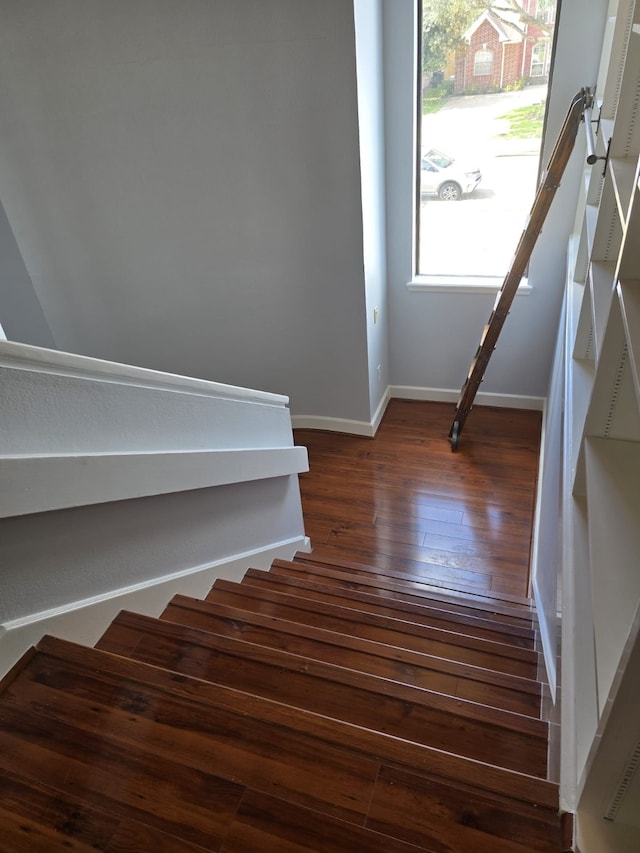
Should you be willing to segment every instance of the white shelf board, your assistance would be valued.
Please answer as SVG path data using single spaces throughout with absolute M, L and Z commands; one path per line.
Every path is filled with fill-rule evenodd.
M 624 280 L 617 285 L 617 296 L 619 301 L 624 329 L 628 347 L 636 394 L 640 401 L 640 280 L 635 280 Z
M 622 240 L 623 233 L 622 222 L 619 212 L 611 180 L 605 179 L 592 245 L 591 260 L 608 261 L 613 261 L 617 260 Z
M 571 471 L 573 487 L 573 493 L 577 495 L 584 494 L 584 471 L 579 458 L 581 442 L 586 415 L 594 381 L 595 370 L 593 362 L 585 360 L 572 359 L 571 366 L 572 406 L 571 443 L 570 451 Z
M 600 721 L 587 766 L 589 771 L 578 811 L 579 841 L 582 851 L 598 853 L 636 853 L 640 848 L 640 774 L 636 771 L 634 776 L 630 763 L 638 745 L 638 709 L 640 705 L 640 611 L 637 610 L 623 655 L 624 667 L 620 671 L 612 688 L 610 700 Z M 602 819 L 606 813 L 610 819 Z
M 611 139 L 613 133 L 614 121 L 601 115 L 598 136 L 602 139 L 605 146 L 606 147 Z M 604 104 L 603 109 L 604 111 Z
M 637 278 L 640 267 L 640 240 L 638 236 L 640 232 L 640 191 L 635 184 L 627 220 L 624 239 L 617 274 L 618 278 Z
M 640 545 L 640 443 L 589 438 L 585 442 L 587 485 L 588 523 L 599 709 L 602 713 L 620 662 L 640 598 L 640 572 L 637 565 Z
M 615 262 L 593 261 L 590 267 L 589 279 L 591 298 L 591 305 L 593 314 L 592 321 L 594 337 L 595 355 L 596 362 L 601 354 L 604 335 L 615 288 Z
M 572 501 L 574 607 L 575 611 L 574 619 L 575 633 L 571 665 L 576 685 L 575 727 L 577 776 L 580 777 L 586 763 L 593 738 L 597 729 L 599 716 L 596 675 L 595 640 L 593 609 L 591 594 L 591 573 L 588 540 L 588 515 L 586 499 L 579 498 Z
M 593 241 L 598 215 L 598 209 L 596 205 L 587 203 L 585 206 L 583 219 L 580 231 L 580 235 L 575 266 L 574 279 L 579 282 L 584 283 L 587 279 L 589 263 L 592 249 Z
M 640 414 L 627 342 L 624 330 L 619 302 L 616 298 L 612 303 L 600 356 L 596 366 L 596 373 L 585 426 L 585 435 L 631 441 L 640 441 Z
M 567 284 L 566 341 L 565 359 L 567 401 L 566 406 L 567 420 L 565 426 L 565 466 L 568 462 L 570 481 L 575 493 L 584 495 L 584 475 L 577 483 L 576 478 L 578 458 L 587 408 L 591 393 L 595 373 L 593 359 L 586 358 L 586 353 L 592 349 L 591 341 L 593 337 L 591 323 L 590 293 L 588 288 L 572 279 Z M 573 257 L 577 239 L 572 238 L 569 248 L 569 260 Z
M 604 29 L 600 61 L 596 85 L 596 96 L 600 93 L 605 91 L 607 75 L 610 67 L 610 62 L 616 27 L 615 26 L 616 20 L 615 15 L 609 15 L 606 20 Z
M 608 165 L 612 179 L 614 192 L 621 220 L 624 226 L 627 221 L 631 199 L 636 183 L 637 175 L 638 157 L 612 157 L 609 158 Z
M 583 292 L 582 299 L 576 312 L 578 317 L 575 330 L 572 357 L 577 359 L 594 361 L 594 336 L 593 319 L 592 296 L 590 287 L 584 287 Z
M 615 117 L 622 86 L 622 80 L 628 44 L 633 22 L 633 2 L 629 0 L 621 0 L 616 11 L 614 29 L 611 39 L 603 40 L 603 49 L 602 62 L 606 67 L 606 81 L 603 89 L 600 84 L 599 88 L 603 95 L 603 115 L 610 119 Z M 604 75 L 601 72 L 598 76 L 600 81 Z
M 636 113 L 640 89 L 640 47 L 638 34 L 630 32 L 629 37 L 629 43 L 626 52 L 618 101 L 615 116 L 615 125 L 611 145 L 611 154 L 615 157 L 619 156 L 626 157 L 640 154 L 640 125 L 636 120 Z

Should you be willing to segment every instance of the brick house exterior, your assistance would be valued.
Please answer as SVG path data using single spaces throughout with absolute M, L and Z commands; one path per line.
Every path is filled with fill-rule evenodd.
M 533 82 L 545 82 L 548 78 L 551 50 L 551 36 L 537 24 L 520 22 L 517 13 L 503 12 L 499 15 L 491 10 L 485 10 L 466 31 L 464 40 L 467 46 L 456 53 L 454 92 L 458 94 L 488 91 L 500 91 L 513 86 L 522 80 Z M 536 16 L 539 0 L 522 0 L 521 6 L 529 15 Z M 553 23 L 551 13 L 546 22 Z

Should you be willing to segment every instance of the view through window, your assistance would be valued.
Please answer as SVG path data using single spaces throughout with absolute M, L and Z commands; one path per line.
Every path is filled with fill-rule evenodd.
M 417 273 L 423 276 L 505 276 L 534 200 L 538 170 L 557 0 L 422 0 L 422 84 L 420 136 Z

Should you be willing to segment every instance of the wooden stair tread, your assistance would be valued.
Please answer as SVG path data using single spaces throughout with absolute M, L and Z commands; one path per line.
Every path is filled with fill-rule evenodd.
M 503 813 L 492 808 L 490 802 L 479 808 L 478 800 L 472 804 L 467 798 L 467 792 L 462 786 L 456 787 L 446 783 L 435 784 L 401 768 L 392 768 L 384 766 L 381 771 L 369 814 L 369 825 L 381 831 L 400 825 L 401 838 L 423 844 L 428 850 L 477 851 L 482 849 L 474 835 L 466 835 L 460 825 L 472 827 L 490 838 L 496 833 L 523 851 L 553 851 L 557 853 L 561 849 L 558 820 L 550 833 L 539 823 L 521 812 Z M 460 827 L 460 834 L 452 843 L 451 822 Z M 449 830 L 446 834 L 439 829 L 442 824 Z M 504 848 L 496 846 L 496 851 Z
M 359 811 L 356 793 L 364 787 L 370 795 L 372 784 L 355 784 L 355 780 L 376 779 L 381 766 L 398 767 L 424 778 L 461 783 L 471 794 L 476 786 L 493 795 L 512 801 L 520 808 L 533 804 L 535 815 L 554 824 L 558 789 L 554 783 L 410 742 L 259 697 L 97 650 L 46 637 L 38 646 L 38 655 L 32 658 L 0 698 L 0 765 L 16 773 L 14 762 L 20 762 L 20 772 L 29 776 L 37 763 L 50 779 L 53 771 L 40 753 L 60 749 L 68 772 L 64 783 L 70 783 L 78 753 L 97 749 L 106 762 L 133 750 L 147 750 L 161 761 L 176 764 L 181 756 L 188 762 L 175 770 L 170 788 L 183 772 L 210 775 L 212 765 L 221 780 L 220 768 L 233 752 L 236 761 L 229 769 L 235 787 L 243 784 L 237 759 L 245 749 L 251 752 L 253 764 L 246 772 L 256 771 L 256 744 L 274 760 L 286 753 L 288 762 L 299 760 L 298 771 L 304 775 L 304 763 L 317 778 L 320 754 L 328 752 L 327 767 L 336 768 L 336 791 L 343 790 L 347 797 L 336 809 L 352 816 Z M 12 733 L 21 729 L 34 749 L 17 751 Z M 50 732 L 34 727 L 35 717 L 48 719 Z M 352 777 L 348 795 L 339 783 L 342 773 Z M 195 720 L 184 729 L 186 705 L 191 705 Z M 329 795 L 325 779 L 313 798 Z M 195 827 L 201 815 L 195 798 L 192 803 Z M 154 809 L 160 811 L 163 805 L 154 793 Z M 83 733 L 81 739 L 71 737 L 73 730 Z M 273 725 L 278 727 L 278 737 L 274 737 Z
M 415 799 L 406 786 L 395 800 L 414 816 L 412 822 L 403 815 L 402 823 L 389 816 L 382 797 L 373 801 L 365 827 L 358 827 L 253 791 L 244 797 L 229 834 L 230 847 L 224 846 L 221 852 L 268 851 L 294 853 L 349 853 L 356 850 L 360 853 L 403 853 L 449 849 L 472 851 L 476 853 L 557 853 L 556 832 L 538 821 L 528 821 L 525 815 L 514 816 L 499 809 L 490 801 L 473 800 L 476 827 L 464 826 L 468 819 L 470 803 L 453 802 L 446 814 L 432 818 L 449 798 L 450 788 L 435 782 L 421 791 L 421 805 L 430 807 L 429 822 L 416 820 L 415 809 L 405 801 Z M 516 840 L 524 830 L 528 843 L 522 844 Z M 397 837 L 379 834 L 378 826 Z M 408 839 L 399 841 L 398 835 Z M 397 784 L 399 777 L 390 783 Z M 385 773 L 384 784 L 388 784 Z
M 221 848 L 222 853 L 239 853 L 243 851 L 285 851 L 289 853 L 308 853 L 312 850 L 321 853 L 344 853 L 357 850 L 361 853 L 416 853 L 425 849 L 422 843 L 414 844 L 381 834 L 367 826 L 358 826 L 250 789 L 244 796 L 229 830 L 227 843 Z
M 153 850 L 159 853 L 189 853 L 212 848 L 229 851 L 248 850 L 326 851 L 336 853 L 357 849 L 367 852 L 404 853 L 425 850 L 424 842 L 455 837 L 476 851 L 518 853 L 526 849 L 553 850 L 554 828 L 542 815 L 532 817 L 516 803 L 520 828 L 526 827 L 528 836 L 538 841 L 535 848 L 521 846 L 502 828 L 513 816 L 501 800 L 477 796 L 465 797 L 465 810 L 472 806 L 479 825 L 474 830 L 465 825 L 465 811 L 452 799 L 449 814 L 437 821 L 426 836 L 413 844 L 396 836 L 417 835 L 414 826 L 397 824 L 385 814 L 383 797 L 375 797 L 375 782 L 369 814 L 362 823 L 350 823 L 330 815 L 245 786 L 234 814 L 225 822 L 223 813 L 216 824 L 217 834 L 210 836 L 206 848 L 188 842 L 177 834 L 193 835 L 190 811 L 170 810 L 171 820 L 164 819 L 151 809 L 145 812 L 146 798 L 134 787 L 125 785 L 117 800 L 99 796 L 100 784 L 91 786 L 80 801 L 63 778 L 58 785 L 47 785 L 9 771 L 3 771 L 0 781 L 0 792 L 6 786 L 8 796 L 0 808 L 2 823 L 2 850 L 25 851 L 90 850 L 101 849 L 111 851 Z M 425 804 L 447 801 L 452 787 L 433 781 L 428 795 L 421 798 Z M 386 784 L 391 769 L 381 766 L 377 776 Z M 103 744 L 111 756 L 115 750 L 107 736 Z M 170 835 L 158 829 L 155 822 L 173 828 Z M 395 785 L 404 779 L 396 768 Z M 28 771 L 36 766 L 31 752 Z M 383 832 L 378 828 L 383 822 L 387 825 Z M 106 810 L 114 801 L 114 812 Z M 497 816 L 503 819 L 494 827 Z
M 266 589 L 271 588 L 316 601 L 323 601 L 401 619 L 448 630 L 527 648 L 534 648 L 535 632 L 530 628 L 493 622 L 483 618 L 430 607 L 426 604 L 409 603 L 392 597 L 385 597 L 348 589 L 348 582 L 343 586 L 317 582 L 314 575 L 280 573 L 276 570 L 265 571 L 249 568 L 242 580 L 243 584 L 259 586 Z
M 371 729 L 379 728 L 389 734 L 491 763 L 496 754 L 500 754 L 501 766 L 542 777 L 546 775 L 546 751 L 547 725 L 541 721 L 383 679 L 337 666 L 196 629 L 134 614 L 121 613 L 110 630 L 127 629 L 134 647 L 129 656 L 137 660 L 269 698 Z
M 101 810 L 117 823 L 108 849 L 196 850 L 205 840 L 223 851 L 273 844 L 275 849 L 305 850 L 306 839 L 322 837 L 323 849 L 339 851 L 360 842 L 365 850 L 405 851 L 435 849 L 452 843 L 484 853 L 523 853 L 527 850 L 557 851 L 557 786 L 542 779 L 413 742 L 399 736 L 303 709 L 147 663 L 134 670 L 125 658 L 47 638 L 3 680 L 0 698 L 0 767 L 9 774 L 25 774 L 29 784 L 62 788 L 63 800 L 82 787 L 84 804 L 75 816 Z M 29 818 L 8 821 L 4 841 L 21 845 L 27 833 L 34 849 L 55 850 L 58 839 L 48 825 Z M 207 634 L 145 617 L 133 617 L 136 621 L 180 632 Z M 259 645 L 254 654 L 277 668 L 295 656 L 282 653 L 272 659 Z M 202 795 L 192 796 L 199 783 L 216 802 L 215 815 Z M 249 643 L 227 640 L 225 654 L 235 645 L 242 661 Z M 313 662 L 302 662 L 302 670 L 317 679 L 323 675 Z M 400 700 L 407 700 L 401 685 L 394 686 Z M 117 785 L 120 779 L 136 779 L 134 785 Z M 512 839 L 525 831 L 526 845 Z M 416 791 L 420 791 L 420 809 L 414 809 Z M 75 849 L 84 849 L 74 830 Z M 184 826 L 174 815 L 188 816 Z M 323 668 L 336 674 L 340 667 Z
M 380 594 L 391 595 L 395 598 L 407 602 L 495 621 L 501 624 L 516 625 L 528 631 L 533 627 L 533 614 L 529 611 L 524 611 L 520 608 L 514 611 L 513 606 L 501 604 L 497 599 L 482 601 L 474 597 L 449 595 L 433 588 L 416 579 L 410 582 L 367 570 L 361 566 L 351 563 L 352 568 L 334 561 L 330 564 L 317 563 L 295 559 L 288 561 L 278 559 L 273 561 L 270 569 L 274 574 L 305 575 L 314 577 L 318 582 L 335 585 L 349 585 L 364 592 L 374 592 L 379 590 Z
M 90 804 L 71 791 L 42 784 L 5 769 L 0 776 L 0 808 L 1 844 L 3 850 L 49 853 L 56 851 L 83 851 L 107 850 L 111 853 L 122 853 L 133 850 L 153 850 L 157 853 L 196 853 L 202 849 L 174 835 L 169 835 L 142 822 L 109 812 L 97 804 Z
M 164 817 L 179 810 L 189 812 L 193 833 L 186 838 L 207 848 L 222 840 L 223 830 L 236 812 L 246 787 L 282 795 L 288 800 L 357 823 L 363 823 L 378 764 L 367 756 L 344 750 L 313 730 L 317 717 L 273 702 L 98 651 L 80 657 L 58 646 L 54 655 L 45 653 L 41 661 L 34 659 L 20 690 L 17 681 L 0 703 L 0 768 L 21 763 L 21 772 L 53 785 L 60 777 L 78 782 L 84 773 L 90 802 L 103 797 L 111 811 L 127 815 L 142 811 L 147 821 L 165 831 Z M 17 755 L 15 734 L 29 747 L 24 756 Z M 129 776 L 136 782 L 119 791 L 118 780 Z M 323 767 L 324 779 L 317 774 L 318 764 Z M 44 648 L 51 652 L 51 643 L 45 639 Z
M 422 585 L 426 588 L 433 588 L 433 592 L 439 591 L 443 594 L 460 597 L 480 603 L 494 603 L 512 611 L 514 615 L 530 616 L 532 612 L 532 601 L 528 598 L 511 594 L 464 586 L 446 585 L 436 579 L 430 579 L 428 575 L 420 576 L 413 574 L 381 568 L 371 564 L 339 558 L 315 550 L 310 553 L 299 551 L 293 556 L 295 561 L 315 565 L 340 567 L 353 571 L 383 576 L 412 585 Z
M 452 593 L 470 597 L 499 596 L 503 593 L 512 595 L 519 599 L 522 595 L 528 563 L 526 559 L 502 561 L 486 558 L 475 558 L 460 556 L 454 552 L 438 551 L 425 545 L 420 547 L 394 542 L 388 545 L 383 542 L 372 541 L 370 534 L 366 533 L 359 537 L 351 532 L 345 536 L 338 534 L 334 537 L 333 532 L 323 531 L 311 538 L 315 546 L 321 548 L 323 554 L 343 562 L 346 549 L 350 559 L 366 565 L 374 565 L 381 571 L 402 572 L 413 578 L 420 578 L 435 588 L 439 585 Z
M 28 668 L 24 678 L 16 680 L 0 700 L 0 769 L 18 772 L 24 777 L 61 790 L 67 795 L 81 791 L 83 801 L 93 807 L 103 808 L 121 819 L 139 821 L 169 835 L 176 835 L 204 848 L 222 840 L 224 828 L 238 807 L 244 789 L 236 782 L 218 777 L 186 760 L 177 744 L 173 754 L 165 742 L 151 746 L 141 733 L 136 737 L 130 730 L 138 718 L 130 711 L 121 712 L 95 698 L 89 703 L 80 696 L 71 695 L 68 689 L 61 696 L 30 679 Z M 78 684 L 85 683 L 87 694 L 99 676 L 97 669 L 95 680 L 82 664 L 76 674 Z M 173 816 L 189 812 L 190 827 L 179 827 Z M 118 690 L 111 685 L 110 699 L 118 697 Z M 42 660 L 36 656 L 30 666 L 38 667 Z M 142 706 L 144 696 L 138 692 L 138 702 Z
M 308 626 L 221 604 L 176 595 L 160 618 L 209 631 L 242 638 L 256 644 L 279 648 L 307 657 L 370 673 L 391 680 L 409 684 L 538 718 L 540 706 L 540 685 L 535 681 L 450 660 L 399 649 L 369 640 L 341 635 L 319 628 Z M 107 650 L 128 654 L 129 646 L 116 647 L 112 645 Z M 97 645 L 102 648 L 103 639 Z
M 370 639 L 424 653 L 450 657 L 466 662 L 534 679 L 537 671 L 537 656 L 536 652 L 486 640 L 428 627 L 318 602 L 311 603 L 298 597 L 254 588 L 225 580 L 217 580 L 206 599 L 243 607 L 304 624 L 311 624 L 338 632 Z

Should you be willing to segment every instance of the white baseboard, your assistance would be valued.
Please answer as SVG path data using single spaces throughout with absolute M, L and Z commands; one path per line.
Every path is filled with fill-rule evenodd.
M 122 589 L 70 603 L 65 606 L 32 614 L 0 624 L 0 679 L 29 648 L 47 634 L 86 645 L 94 645 L 118 613 L 124 609 L 156 617 L 176 593 L 201 598 L 205 596 L 216 579 L 240 580 L 247 568 L 268 568 L 274 559 L 290 559 L 297 550 L 311 550 L 310 539 L 304 536 L 272 544 L 268 547 L 230 556 L 212 563 L 198 566 Z
M 384 394 L 373 417 L 372 424 L 373 434 L 374 436 L 380 424 L 392 395 L 391 392 L 391 386 L 387 386 Z
M 374 437 L 379 426 L 390 399 L 406 399 L 424 401 L 451 403 L 457 405 L 460 394 L 460 390 L 398 385 L 389 385 L 386 390 L 373 418 L 370 422 L 311 415 L 291 415 L 293 429 L 315 429 L 370 437 Z M 532 396 L 478 392 L 475 401 L 475 405 L 540 411 L 544 410 L 546 398 Z
M 452 403 L 455 407 L 458 402 L 460 395 L 460 389 L 445 389 L 414 386 L 393 385 L 388 388 L 390 398 Z M 475 406 L 491 406 L 518 409 L 525 409 L 539 411 L 543 411 L 546 398 L 541 397 L 484 392 L 478 392 L 475 399 Z

